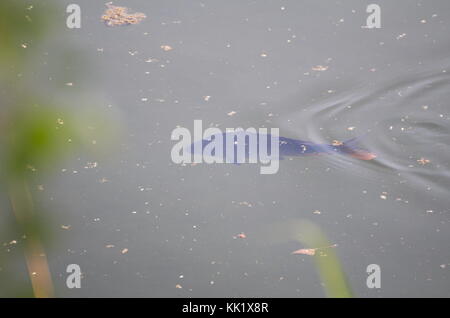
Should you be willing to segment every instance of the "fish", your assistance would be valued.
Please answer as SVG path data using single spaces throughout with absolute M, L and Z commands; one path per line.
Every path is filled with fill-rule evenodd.
M 287 157 L 301 157 L 313 155 L 332 155 L 336 154 L 340 155 L 349 156 L 356 159 L 368 161 L 376 158 L 377 155 L 360 146 L 359 143 L 363 136 L 356 137 L 343 142 L 336 141 L 330 144 L 323 144 L 291 138 L 256 132 L 257 133 L 241 131 L 242 132 L 224 132 L 212 135 L 201 140 L 194 142 L 185 150 L 194 155 L 200 152 L 205 156 L 204 151 L 208 147 L 210 151 L 213 141 L 217 149 L 212 150 L 210 155 L 220 157 L 228 163 L 233 163 L 237 164 L 247 162 L 256 162 L 258 154 L 266 156 L 277 154 L 278 160 L 282 160 Z M 271 148 L 278 143 L 278 151 L 273 152 Z M 231 143 L 226 141 L 231 139 Z M 220 154 L 220 148 L 223 148 Z

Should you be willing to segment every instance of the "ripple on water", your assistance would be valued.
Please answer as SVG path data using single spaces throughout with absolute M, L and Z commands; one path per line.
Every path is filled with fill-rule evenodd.
M 376 154 L 377 158 L 369 162 L 359 161 L 346 156 L 328 156 L 323 160 L 328 160 L 330 165 L 347 170 L 356 175 L 375 179 L 382 174 L 397 174 L 405 184 L 420 189 L 433 190 L 436 195 L 447 193 L 450 182 L 450 124 L 449 120 L 450 98 L 450 74 L 441 69 L 437 71 L 419 72 L 374 85 L 369 85 L 348 90 L 316 103 L 304 109 L 281 114 L 280 118 L 289 118 L 296 126 L 305 129 L 308 139 L 317 142 L 328 143 L 334 139 L 345 140 L 359 135 L 366 134 L 361 141 L 361 146 Z M 304 140 L 306 136 L 296 136 Z

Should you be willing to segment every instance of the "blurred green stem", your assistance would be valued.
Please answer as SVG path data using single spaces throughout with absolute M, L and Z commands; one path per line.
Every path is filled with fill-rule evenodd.
M 26 179 L 17 178 L 16 180 L 10 182 L 9 187 L 9 195 L 15 216 L 19 225 L 25 231 L 24 251 L 28 272 L 32 285 L 34 296 L 38 298 L 46 298 L 54 296 L 53 285 L 46 254 L 37 231 L 32 231 L 29 226 L 30 222 L 33 218 L 33 202 Z
M 289 232 L 293 234 L 292 237 L 306 246 L 307 248 L 317 250 L 313 257 L 323 286 L 328 297 L 337 298 L 346 298 L 353 297 L 351 289 L 335 250 L 335 244 L 331 244 L 323 231 L 315 224 L 306 220 L 302 220 L 300 221 L 292 221 L 290 224 L 290 230 Z

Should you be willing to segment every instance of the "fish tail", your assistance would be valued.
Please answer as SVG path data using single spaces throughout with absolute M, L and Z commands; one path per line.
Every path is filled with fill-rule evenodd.
M 354 158 L 362 160 L 371 160 L 376 158 L 376 154 L 373 153 L 365 149 L 360 146 L 360 142 L 367 134 L 367 133 L 350 139 L 346 141 L 340 146 L 343 153 L 348 155 Z

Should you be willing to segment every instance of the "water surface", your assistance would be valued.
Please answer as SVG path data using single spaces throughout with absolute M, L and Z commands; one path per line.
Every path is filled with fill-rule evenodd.
M 449 210 L 450 160 L 449 102 L 450 98 L 450 3 L 446 1 L 376 1 L 382 7 L 382 29 L 361 28 L 366 24 L 366 1 L 180 1 L 116 1 L 148 16 L 141 24 L 124 27 L 107 27 L 99 20 L 105 8 L 103 2 L 80 0 L 83 22 L 81 30 L 59 29 L 43 50 L 49 54 L 35 57 L 43 70 L 35 78 L 43 80 L 45 74 L 53 75 L 53 81 L 70 81 L 70 73 L 88 72 L 88 78 L 73 85 L 98 96 L 91 106 L 106 116 L 118 118 L 123 134 L 110 154 L 96 159 L 84 154 L 67 163 L 60 172 L 45 184 L 45 202 L 60 224 L 70 224 L 70 230 L 60 230 L 59 245 L 48 253 L 59 296 L 215 297 L 298 297 L 325 296 L 311 256 L 289 254 L 303 245 L 292 239 L 273 240 L 263 234 L 267 228 L 307 218 L 321 227 L 335 247 L 355 294 L 362 297 L 450 296 Z M 170 159 L 172 129 L 178 126 L 193 129 L 193 121 L 200 118 L 207 127 L 278 127 L 282 136 L 326 144 L 364 134 L 363 145 L 378 155 L 374 161 L 363 161 L 343 156 L 318 156 L 283 160 L 276 175 L 260 175 L 258 165 L 175 165 Z M 60 44 L 73 48 L 74 56 L 64 67 L 69 75 L 58 79 L 52 59 Z M 65 267 L 73 262 L 81 266 L 84 277 L 79 291 L 65 288 Z M 379 263 L 382 274 L 381 290 L 366 288 L 366 266 Z M 86 169 L 87 162 L 98 162 L 97 167 Z M 243 232 L 247 238 L 236 237 Z

